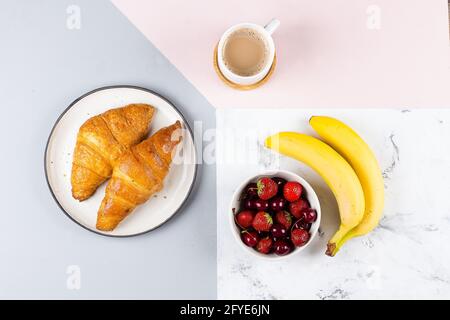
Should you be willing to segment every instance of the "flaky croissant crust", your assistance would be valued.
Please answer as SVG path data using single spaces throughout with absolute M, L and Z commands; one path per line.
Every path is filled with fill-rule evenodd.
M 130 213 L 139 205 L 145 202 L 156 192 L 162 189 L 164 180 L 169 170 L 175 148 L 181 142 L 181 125 L 178 120 L 175 124 L 161 129 L 149 138 L 137 145 L 124 152 L 114 166 L 112 176 L 108 183 L 105 193 L 105 196 L 98 211 L 97 222 L 97 229 L 104 231 L 111 231 Z
M 77 137 L 73 158 L 71 178 L 72 194 L 75 199 L 82 201 L 88 198 L 94 193 L 98 186 L 111 176 L 113 167 L 122 154 L 132 146 L 136 145 L 148 134 L 149 126 L 155 111 L 153 107 L 147 104 L 131 104 L 123 107 L 109 110 L 106 112 L 88 119 L 80 128 Z

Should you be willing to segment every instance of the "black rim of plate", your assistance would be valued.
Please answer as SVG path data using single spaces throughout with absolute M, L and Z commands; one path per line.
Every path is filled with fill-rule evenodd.
M 100 232 L 85 225 L 79 222 L 66 211 L 58 200 L 50 184 L 47 168 L 47 158 L 48 148 L 55 129 L 58 125 L 60 121 L 69 110 L 77 103 L 84 98 L 90 95 L 100 91 L 112 89 L 118 89 L 122 88 L 140 90 L 155 95 L 169 104 L 182 119 L 191 136 L 194 146 L 194 154 L 195 162 L 197 162 L 197 149 L 196 151 L 194 136 L 191 127 L 182 113 L 171 101 L 152 90 L 134 85 L 114 85 L 110 86 L 106 86 L 95 89 L 84 94 L 76 99 L 63 111 L 54 124 L 47 140 L 44 156 L 44 168 L 47 185 L 54 200 L 65 215 L 71 220 L 84 229 L 99 235 L 108 237 L 123 238 L 139 236 L 150 232 L 162 226 L 174 217 L 183 208 L 190 196 L 196 183 L 198 172 L 198 163 L 195 163 L 193 180 L 185 197 L 178 207 L 168 218 L 158 225 L 145 231 L 133 234 L 121 235 L 117 235 Z

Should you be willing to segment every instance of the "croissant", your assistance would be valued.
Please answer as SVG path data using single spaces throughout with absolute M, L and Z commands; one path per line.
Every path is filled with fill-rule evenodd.
M 175 148 L 181 140 L 181 123 L 178 121 L 172 125 L 161 129 L 149 138 L 126 151 L 120 158 L 114 166 L 112 176 L 107 185 L 104 198 L 98 211 L 96 228 L 100 230 L 105 231 L 111 231 L 128 215 L 139 205 L 145 202 L 156 192 L 162 189 L 163 185 L 163 181 L 169 170 Z
M 98 186 L 111 176 L 113 167 L 121 155 L 132 146 L 138 143 L 148 134 L 149 124 L 153 117 L 155 109 L 151 106 L 146 104 L 131 104 L 120 108 L 112 109 L 104 113 L 90 118 L 80 127 L 73 156 L 73 160 L 71 176 L 72 196 L 77 200 L 82 201 L 88 198 L 94 193 Z

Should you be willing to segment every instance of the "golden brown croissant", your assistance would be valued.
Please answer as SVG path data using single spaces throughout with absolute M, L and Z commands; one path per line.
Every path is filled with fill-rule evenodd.
M 169 170 L 174 149 L 181 140 L 181 125 L 178 120 L 175 124 L 161 129 L 149 138 L 140 143 L 124 153 L 114 167 L 112 177 L 108 183 L 104 198 L 99 209 L 97 219 L 97 229 L 105 231 L 111 231 L 137 206 L 145 202 L 156 192 L 162 189 L 163 185 L 163 181 Z
M 113 109 L 89 119 L 80 127 L 74 152 L 71 178 L 72 194 L 75 199 L 82 201 L 88 198 L 94 193 L 98 186 L 111 176 L 113 167 L 120 156 L 129 148 L 138 143 L 148 134 L 149 124 L 152 119 L 155 110 L 152 106 L 145 104 L 131 104 L 120 108 Z

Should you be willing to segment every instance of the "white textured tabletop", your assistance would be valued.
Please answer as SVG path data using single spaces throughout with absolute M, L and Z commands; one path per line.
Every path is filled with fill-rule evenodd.
M 450 256 L 448 246 L 450 239 L 450 146 L 446 140 L 450 135 L 450 110 L 412 110 L 300 109 L 242 110 L 219 110 L 217 118 L 220 135 L 227 137 L 225 146 L 223 139 L 219 139 L 220 161 L 217 167 L 218 181 L 218 297 L 225 299 L 251 298 L 298 299 L 433 298 L 450 298 Z M 379 160 L 385 180 L 386 200 L 384 216 L 378 228 L 368 235 L 349 241 L 333 259 L 324 254 L 326 243 L 338 227 L 339 217 L 334 197 L 322 179 L 310 169 L 294 160 L 283 158 L 278 162 L 262 145 L 264 137 L 273 132 L 290 130 L 314 133 L 307 123 L 310 116 L 315 114 L 330 115 L 343 120 L 361 134 L 373 149 Z M 321 232 L 303 252 L 286 260 L 276 262 L 261 260 L 240 248 L 231 233 L 227 216 L 231 196 L 236 187 L 248 176 L 278 166 L 284 169 L 293 170 L 306 178 L 317 191 L 322 205 Z M 233 157 L 233 150 L 242 155 L 243 149 L 257 156 L 252 160 L 238 164 L 225 160 Z M 259 132 L 257 136 L 244 134 L 255 130 Z

